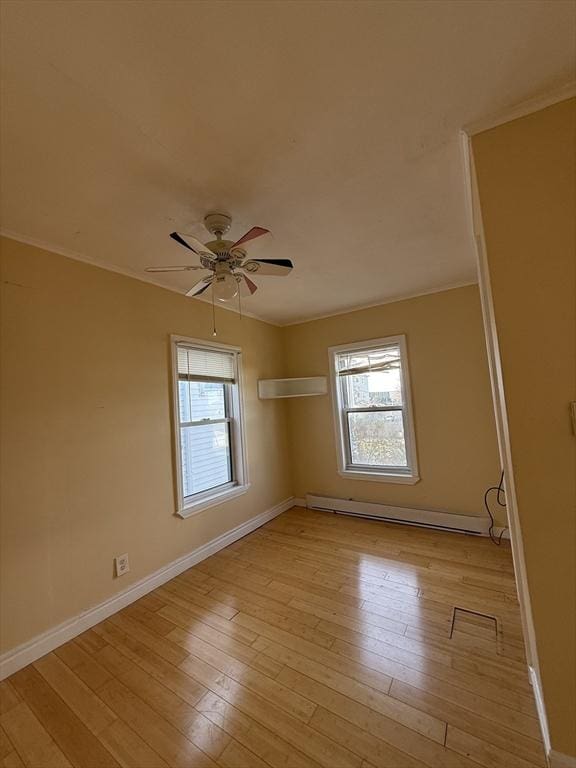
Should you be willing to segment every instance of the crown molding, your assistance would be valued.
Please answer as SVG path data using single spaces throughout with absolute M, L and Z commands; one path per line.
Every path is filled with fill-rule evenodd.
M 0 229 L 0 236 L 53 253 L 73 260 L 82 262 L 98 268 L 113 272 L 172 292 L 184 297 L 181 290 L 149 276 L 150 272 L 142 274 L 134 270 L 116 265 L 67 249 L 56 246 L 51 243 L 44 241 L 7 229 Z M 242 310 L 241 315 L 278 327 L 278 323 L 265 319 L 249 311 Z M 218 308 L 240 314 L 237 307 L 218 303 Z M 212 305 L 211 300 L 199 297 L 185 297 L 207 304 Z
M 383 299 L 373 303 L 337 310 L 336 311 L 299 320 L 282 323 L 280 327 L 289 327 L 297 325 L 303 325 L 307 323 L 353 313 L 364 310 L 421 297 L 435 294 L 473 285 L 477 285 L 477 280 L 470 280 L 460 282 L 452 283 L 442 287 L 411 293 L 399 294 L 387 299 Z
M 477 121 L 472 122 L 462 127 L 461 131 L 469 137 L 491 129 L 503 124 L 523 117 L 546 108 L 560 102 L 576 96 L 576 80 L 546 94 L 526 100 L 504 110 L 492 114 Z
M 0 229 L 0 236 L 50 252 L 137 280 L 171 291 L 181 296 L 185 296 L 180 290 L 158 280 L 132 270 L 105 262 L 52 244 L 11 230 Z M 429 295 L 476 284 L 476 280 L 450 284 L 443 287 L 412 293 L 401 294 L 369 304 L 342 309 L 329 313 L 284 323 L 271 321 L 248 311 L 242 310 L 242 315 L 276 327 L 286 327 L 303 324 L 314 321 L 337 316 L 423 296 Z M 236 307 L 218 303 L 217 307 L 240 314 Z M 212 301 L 199 297 L 188 297 L 211 306 Z

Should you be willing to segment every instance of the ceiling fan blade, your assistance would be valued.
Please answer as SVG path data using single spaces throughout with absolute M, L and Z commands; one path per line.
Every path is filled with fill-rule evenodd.
M 230 250 L 231 250 L 243 244 L 244 243 L 269 233 L 269 230 L 261 227 L 253 227 L 231 246 L 230 245 Z
M 239 291 L 242 296 L 249 296 L 255 293 L 258 288 L 256 284 L 245 275 L 242 275 L 239 281 Z
M 195 237 L 185 234 L 180 234 L 176 232 L 172 232 L 169 237 L 198 255 L 206 256 L 213 259 L 215 258 L 215 254 Z
M 204 267 L 192 265 L 187 265 L 185 266 L 176 266 L 154 267 L 149 267 L 145 269 L 146 272 L 153 273 L 170 272 L 187 271 L 200 269 L 204 269 Z
M 242 264 L 241 268 L 252 274 L 283 276 L 288 275 L 293 268 L 293 263 L 288 259 L 250 259 Z
M 197 296 L 203 293 L 211 285 L 213 278 L 203 278 L 195 284 L 184 294 L 188 297 Z

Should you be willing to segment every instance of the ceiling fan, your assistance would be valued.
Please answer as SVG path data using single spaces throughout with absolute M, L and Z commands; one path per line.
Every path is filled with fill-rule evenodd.
M 145 270 L 152 273 L 204 270 L 212 272 L 199 280 L 186 292 L 186 296 L 199 296 L 212 286 L 214 296 L 218 301 L 225 302 L 232 300 L 238 295 L 251 296 L 259 287 L 245 274 L 258 275 L 284 276 L 289 274 L 294 265 L 287 259 L 248 259 L 244 245 L 248 242 L 268 233 L 269 230 L 259 227 L 253 227 L 236 241 L 226 240 L 222 238 L 230 229 L 232 220 L 229 215 L 218 213 L 211 213 L 204 218 L 206 229 L 217 238 L 205 244 L 190 235 L 171 232 L 170 237 L 199 257 L 200 264 L 158 267 L 150 267 Z

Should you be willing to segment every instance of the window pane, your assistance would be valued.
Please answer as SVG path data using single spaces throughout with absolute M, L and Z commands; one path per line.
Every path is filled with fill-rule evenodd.
M 383 371 L 376 371 L 342 377 L 342 381 L 345 403 L 351 408 L 374 406 L 402 405 L 401 377 L 399 368 L 394 368 Z
M 184 497 L 207 490 L 231 481 L 230 445 L 228 423 L 223 423 L 191 426 L 181 428 L 181 449 L 183 492 Z
M 179 396 L 180 422 L 198 421 L 205 419 L 220 419 L 225 418 L 225 384 L 215 382 L 179 381 Z
M 408 467 L 407 462 L 402 415 L 402 411 L 390 411 L 388 412 L 374 412 L 348 413 L 348 420 L 350 436 L 350 448 L 352 464 L 375 466 L 385 466 Z

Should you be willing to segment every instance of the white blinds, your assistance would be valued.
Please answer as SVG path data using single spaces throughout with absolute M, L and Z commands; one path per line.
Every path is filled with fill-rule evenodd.
M 357 375 L 372 372 L 383 371 L 400 367 L 400 351 L 398 346 L 394 345 L 378 349 L 364 350 L 340 354 L 337 358 L 337 369 L 338 375 L 342 376 Z
M 215 381 L 234 382 L 236 377 L 235 353 L 215 349 L 197 348 L 182 344 L 177 344 L 177 364 L 178 376 L 179 380 L 198 381 Z

